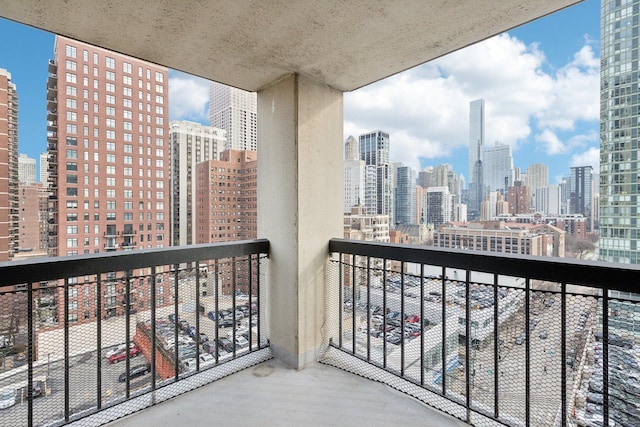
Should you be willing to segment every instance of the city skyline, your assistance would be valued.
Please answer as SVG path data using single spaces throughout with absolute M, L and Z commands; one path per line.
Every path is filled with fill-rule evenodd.
M 491 146 L 498 140 L 512 147 L 515 166 L 525 169 L 532 163 L 549 164 L 550 182 L 557 183 L 562 176 L 568 176 L 570 166 L 592 165 L 597 172 L 598 130 L 599 3 L 590 0 L 452 54 L 345 95 L 344 122 L 344 138 L 380 129 L 390 134 L 391 161 L 403 163 L 417 170 L 423 167 L 449 163 L 470 182 L 467 169 L 468 115 L 468 102 L 481 97 L 486 100 L 486 145 Z M 19 42 L 0 48 L 3 66 L 12 72 L 21 95 L 20 130 L 20 151 L 36 159 L 46 146 L 45 97 L 46 63 L 51 57 L 54 35 L 5 20 L 0 20 L 0 26 L 5 34 L 14 34 Z M 177 71 L 169 70 L 170 110 L 169 119 L 174 120 L 188 120 L 209 125 L 209 81 Z M 522 113 L 523 104 L 513 101 L 514 96 L 523 97 L 535 110 Z M 475 58 L 487 52 L 494 52 L 480 68 Z M 379 101 L 388 102 L 393 111 L 381 111 L 374 108 Z M 571 102 L 561 93 L 562 88 L 576 88 Z M 490 81 L 485 80 L 501 68 L 509 68 L 509 75 L 497 75 Z M 520 91 L 513 91 L 514 83 L 513 73 L 520 76 Z M 563 37 L 555 37 L 550 28 L 562 27 Z M 424 103 L 424 98 L 433 100 L 425 108 L 415 107 Z M 497 98 L 510 92 L 517 92 L 502 100 Z M 562 123 L 555 117 L 560 111 L 564 115 Z M 502 79 L 505 87 L 496 86 L 496 79 Z M 539 123 L 547 123 L 546 127 L 536 128 Z M 505 67 L 505 61 L 513 62 L 511 67 Z M 408 90 L 411 97 L 403 99 Z M 439 115 L 432 116 L 434 107 Z M 548 97 L 556 102 L 544 102 Z M 25 50 L 31 53 L 24 58 Z M 469 59 L 460 62 L 461 56 Z M 594 93 L 586 91 L 589 86 Z M 461 120 L 452 120 L 457 115 Z

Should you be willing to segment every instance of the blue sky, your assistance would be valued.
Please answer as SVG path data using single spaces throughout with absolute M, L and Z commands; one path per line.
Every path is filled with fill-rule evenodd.
M 415 168 L 448 163 L 467 178 L 468 105 L 473 99 L 484 98 L 486 103 L 486 139 L 489 146 L 497 140 L 513 146 L 514 164 L 524 170 L 532 163 L 544 163 L 549 166 L 551 183 L 568 174 L 570 165 L 597 165 L 599 117 L 599 1 L 587 1 L 499 36 L 345 95 L 345 137 L 381 128 L 391 134 L 391 160 L 403 162 Z M 47 63 L 53 53 L 54 35 L 0 18 L 0 34 L 13 42 L 0 44 L 0 67 L 10 71 L 19 94 L 19 151 L 37 159 L 46 146 L 46 97 Z M 172 71 L 170 75 L 170 119 L 185 119 L 208 124 L 208 83 L 202 79 Z

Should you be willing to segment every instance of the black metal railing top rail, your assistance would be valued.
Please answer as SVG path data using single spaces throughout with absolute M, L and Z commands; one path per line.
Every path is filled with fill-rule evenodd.
M 603 289 L 634 293 L 638 292 L 637 284 L 640 279 L 640 265 L 634 265 L 570 259 L 494 253 L 494 252 L 436 248 L 430 247 L 338 239 L 330 239 L 329 252 L 344 253 L 352 255 L 422 264 L 509 276 L 522 277 L 559 283 L 573 284 Z
M 0 288 L 6 286 L 98 274 L 114 271 L 122 271 L 166 265 L 172 265 L 200 260 L 215 259 L 242 256 L 259 253 L 269 253 L 269 241 L 265 239 L 254 240 L 158 248 L 66 257 L 42 258 L 29 260 L 4 262 L 0 263 Z

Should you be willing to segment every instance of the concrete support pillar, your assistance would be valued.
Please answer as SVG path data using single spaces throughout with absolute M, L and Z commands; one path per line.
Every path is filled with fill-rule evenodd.
M 325 313 L 325 275 L 329 238 L 342 236 L 343 180 L 342 134 L 343 130 L 343 94 L 302 76 L 292 75 L 258 92 L 258 236 L 270 240 L 269 296 L 270 332 L 272 350 L 277 357 L 293 368 L 301 369 L 317 359 L 317 353 L 322 341 L 322 330 Z

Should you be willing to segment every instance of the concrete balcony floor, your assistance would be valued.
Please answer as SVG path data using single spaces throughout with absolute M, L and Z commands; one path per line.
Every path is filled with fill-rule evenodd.
M 430 426 L 467 426 L 463 422 L 435 410 L 420 402 L 381 383 L 369 380 L 333 367 L 317 363 L 299 371 L 286 368 L 281 362 L 273 359 L 246 369 L 175 398 L 108 424 L 112 427 L 136 427 L 141 425 L 186 427 L 219 424 L 227 426 L 251 426 L 262 425 L 285 426 L 381 426 L 397 425 Z

